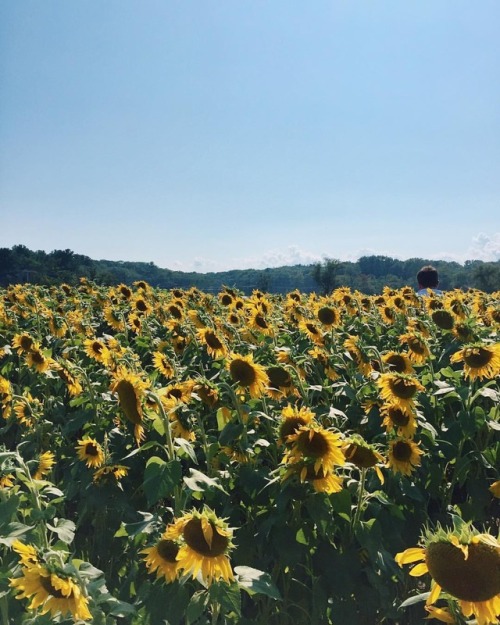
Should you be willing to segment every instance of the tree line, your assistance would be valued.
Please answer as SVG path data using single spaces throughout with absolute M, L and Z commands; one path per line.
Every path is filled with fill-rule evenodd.
M 64 283 L 76 285 L 82 276 L 101 285 L 129 284 L 142 279 L 152 286 L 166 289 L 195 287 L 208 292 L 217 292 L 224 286 L 235 288 L 245 293 L 250 293 L 255 289 L 271 293 L 285 293 L 296 289 L 305 293 L 315 292 L 327 293 L 337 287 L 346 286 L 368 294 L 380 293 L 384 286 L 398 288 L 408 285 L 416 287 L 416 274 L 423 265 L 431 264 L 438 269 L 440 276 L 440 286 L 443 290 L 477 288 L 489 293 L 500 290 L 500 261 L 492 262 L 469 260 L 462 264 L 455 262 L 418 258 L 402 260 L 380 255 L 363 256 L 354 262 L 328 258 L 314 264 L 287 266 L 263 269 L 251 269 L 204 273 L 175 271 L 158 267 L 154 262 L 140 262 L 95 260 L 67 249 L 48 252 L 39 250 L 34 252 L 23 245 L 16 245 L 11 248 L 0 248 L 0 286 L 27 282 L 44 285 L 52 285 Z

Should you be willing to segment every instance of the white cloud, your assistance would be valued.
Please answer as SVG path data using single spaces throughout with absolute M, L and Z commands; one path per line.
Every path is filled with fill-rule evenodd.
M 500 231 L 490 236 L 484 233 L 480 233 L 472 239 L 472 245 L 469 249 L 467 258 L 486 261 L 495 261 L 500 260 Z

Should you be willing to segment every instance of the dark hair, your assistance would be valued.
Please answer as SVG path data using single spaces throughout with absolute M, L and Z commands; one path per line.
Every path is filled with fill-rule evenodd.
M 417 280 L 419 285 L 424 288 L 433 288 L 437 286 L 439 281 L 438 272 L 433 266 L 429 265 L 423 267 L 417 274 Z

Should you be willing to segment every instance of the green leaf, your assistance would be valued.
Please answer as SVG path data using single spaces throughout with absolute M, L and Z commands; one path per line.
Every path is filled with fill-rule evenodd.
M 0 538 L 0 544 L 4 544 L 10 547 L 14 541 L 20 537 L 25 535 L 36 526 L 34 525 L 29 526 L 21 523 L 15 522 L 7 524 L 5 528 L 2 532 L 2 536 Z
M 47 523 L 47 527 L 52 531 L 57 534 L 60 540 L 69 545 L 73 540 L 76 528 L 75 524 L 71 521 L 66 519 L 54 519 L 55 524 L 51 525 Z
M 210 601 L 219 603 L 222 609 L 222 611 L 226 616 L 232 613 L 238 616 L 241 616 L 241 599 L 240 590 L 237 583 L 229 584 L 221 582 L 222 583 L 213 583 L 209 589 L 209 593 Z
M 242 589 L 251 595 L 258 594 L 262 594 L 277 600 L 281 600 L 281 596 L 277 587 L 276 587 L 269 574 L 259 570 L 246 566 L 238 566 L 234 568 L 238 585 Z
M 186 612 L 187 624 L 193 623 L 201 616 L 208 602 L 208 594 L 206 590 L 202 590 L 194 593 L 187 607 Z
M 153 505 L 162 499 L 173 494 L 174 488 L 180 483 L 182 475 L 181 465 L 179 461 L 174 460 L 167 463 L 159 457 L 153 456 L 148 461 L 145 469 L 143 487 L 148 501 L 148 505 Z
M 221 491 L 226 494 L 228 494 L 215 478 L 210 478 L 201 472 L 190 467 L 190 477 L 184 477 L 184 481 L 187 486 L 193 491 L 204 492 L 210 488 L 215 488 Z
M 400 606 L 400 608 L 404 608 L 426 600 L 429 596 L 431 592 L 425 592 L 427 593 L 422 593 L 418 595 L 411 597 L 403 602 Z

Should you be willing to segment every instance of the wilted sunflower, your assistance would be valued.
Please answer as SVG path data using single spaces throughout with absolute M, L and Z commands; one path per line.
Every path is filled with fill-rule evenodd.
M 411 576 L 417 577 L 428 573 L 431 577 L 431 591 L 425 604 L 431 605 L 437 601 L 442 591 L 456 599 L 464 617 L 474 616 L 479 625 L 488 625 L 498 623 L 497 617 L 500 613 L 500 543 L 491 535 L 478 533 L 469 523 L 462 526 L 449 531 L 439 527 L 434 533 L 427 531 L 422 539 L 423 546 L 408 549 L 396 555 L 395 560 L 400 565 L 417 563 L 410 572 Z
M 117 393 L 120 406 L 127 419 L 134 425 L 134 434 L 137 444 L 139 444 L 144 432 L 143 424 L 143 416 L 142 401 L 146 390 L 150 385 L 149 381 L 143 381 L 138 375 L 131 372 L 120 366 L 113 375 L 113 380 L 110 389 L 112 392 Z
M 163 536 L 166 539 L 180 542 L 181 546 L 177 555 L 178 567 L 187 575 L 191 575 L 194 579 L 199 573 L 204 584 L 208 586 L 214 581 L 222 580 L 228 583 L 234 580 L 234 576 L 229 559 L 229 554 L 232 548 L 232 538 L 233 532 L 223 520 L 218 518 L 213 511 L 205 507 L 202 512 L 195 511 L 186 514 L 169 526 Z
M 227 353 L 227 349 L 222 338 L 211 328 L 201 328 L 197 333 L 198 340 L 204 345 L 209 355 L 215 359 L 223 358 Z
M 40 608 L 41 614 L 50 613 L 53 618 L 59 615 L 67 616 L 69 613 L 75 620 L 91 620 L 92 616 L 88 608 L 88 600 L 83 594 L 78 581 L 65 573 L 58 571 L 52 571 L 46 566 L 39 564 L 30 564 L 22 568 L 22 577 L 10 579 L 10 585 L 21 593 L 15 597 L 19 599 L 27 598 L 31 600 L 29 606 L 32 611 Z
M 78 443 L 76 447 L 78 458 L 86 463 L 86 466 L 90 468 L 98 468 L 105 462 L 104 453 L 100 444 L 95 439 L 89 438 L 78 440 Z
M 388 459 L 387 466 L 391 468 L 396 473 L 400 473 L 409 476 L 421 462 L 420 456 L 424 453 L 418 446 L 418 444 L 409 439 L 402 438 L 398 438 L 390 441 L 389 446 Z
M 424 364 L 430 355 L 430 352 L 425 338 L 417 333 L 407 333 L 399 336 L 399 342 L 404 345 L 407 345 L 409 350 L 408 355 L 411 361 L 416 364 Z
M 145 554 L 144 560 L 149 573 L 152 574 L 156 573 L 156 578 L 164 577 L 167 582 L 171 582 L 175 580 L 179 573 L 177 558 L 179 550 L 179 545 L 174 541 L 166 538 L 164 532 L 159 540 L 154 546 L 143 549 L 140 553 Z
M 315 414 L 305 407 L 301 407 L 300 409 L 293 407 L 290 404 L 282 409 L 282 421 L 279 430 L 279 440 L 287 444 L 289 436 L 296 434 L 301 427 L 314 421 Z
M 255 398 L 260 397 L 265 391 L 269 383 L 269 379 L 263 367 L 253 361 L 253 355 L 251 354 L 245 356 L 232 353 L 227 363 L 227 370 L 228 368 L 233 383 L 237 384 L 240 388 L 248 390 L 251 396 Z
M 415 378 L 409 375 L 394 373 L 385 373 L 378 378 L 377 383 L 380 388 L 381 397 L 388 402 L 398 406 L 403 409 L 413 409 L 414 405 L 414 399 L 417 393 L 425 390 L 422 384 Z
M 416 423 L 415 412 L 410 408 L 388 403 L 384 403 L 380 409 L 380 413 L 383 418 L 382 425 L 384 425 L 387 432 L 389 432 L 396 428 L 398 436 L 408 438 L 413 438 L 416 430 Z
M 464 376 L 472 380 L 479 379 L 493 379 L 500 375 L 500 343 L 488 345 L 478 343 L 471 345 L 467 345 L 453 355 L 450 360 L 451 363 L 464 362 Z
M 55 463 L 55 457 L 54 453 L 50 451 L 45 452 L 41 453 L 38 460 L 38 464 L 34 473 L 33 474 L 33 478 L 40 481 L 43 477 L 49 473 Z
M 314 470 L 318 472 L 321 466 L 326 472 L 330 471 L 333 465 L 343 465 L 345 462 L 345 457 L 342 451 L 342 442 L 340 435 L 324 428 L 320 424 L 312 423 L 301 426 L 295 434 L 289 435 L 287 441 L 291 446 L 289 450 L 285 453 L 283 460 L 283 464 L 293 464 L 297 462 L 308 461 L 314 466 Z

